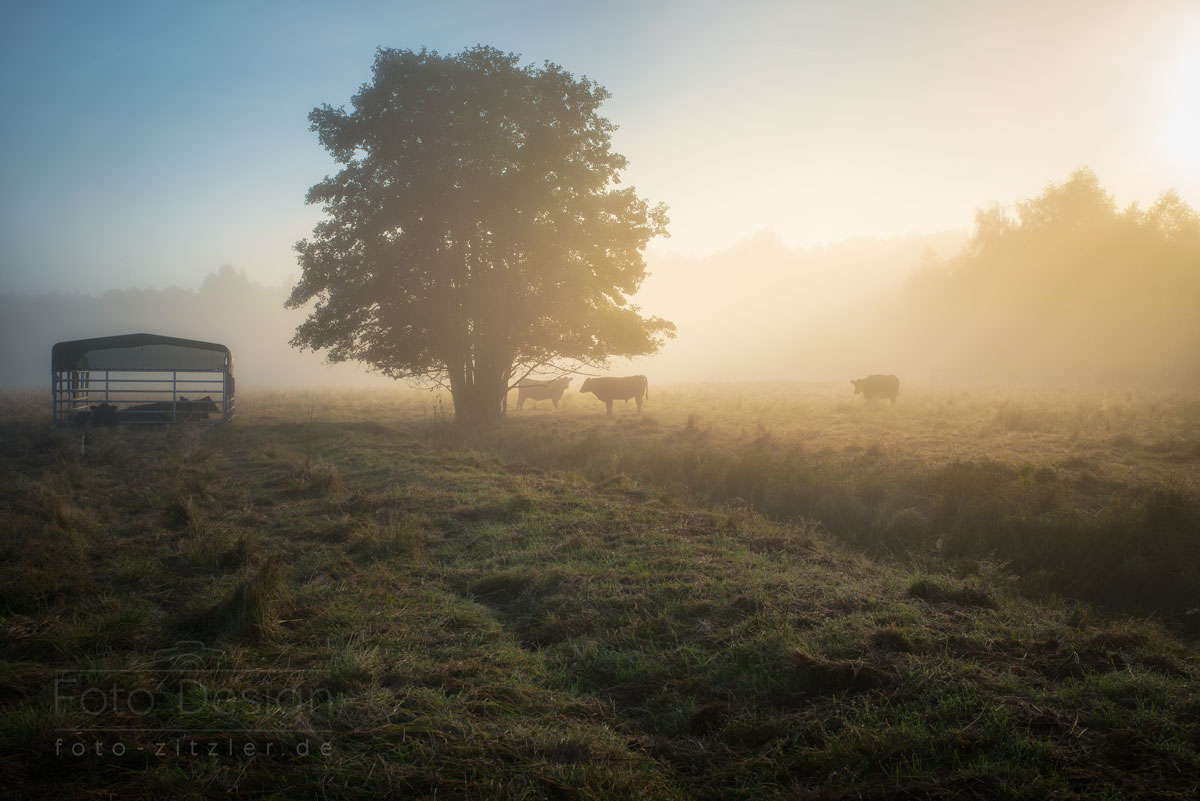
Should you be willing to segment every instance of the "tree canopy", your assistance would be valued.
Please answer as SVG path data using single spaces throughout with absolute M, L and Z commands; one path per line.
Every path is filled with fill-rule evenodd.
M 327 349 L 330 361 L 359 360 L 394 378 L 421 378 L 450 387 L 459 420 L 484 421 L 499 416 L 510 382 L 532 371 L 603 364 L 608 357 L 654 353 L 675 326 L 628 303 L 647 275 L 643 253 L 651 238 L 666 234 L 667 212 L 618 184 L 627 160 L 611 148 L 612 123 L 598 113 L 608 91 L 553 64 L 522 66 L 518 55 L 480 46 L 455 55 L 388 49 L 377 51 L 372 78 L 351 100 L 351 110 L 323 105 L 310 113 L 311 128 L 343 169 L 309 189 L 308 203 L 322 204 L 327 217 L 297 247 L 302 274 L 287 303 L 294 308 L 316 301 L 291 343 L 300 348 Z
M 1012 211 L 999 207 L 979 211 L 973 236 L 960 256 L 913 276 L 905 289 L 902 308 L 884 324 L 893 349 L 917 354 L 953 375 L 977 379 L 1106 384 L 1151 383 L 1165 385 L 1194 384 L 1200 376 L 1200 216 L 1171 191 L 1144 210 L 1135 204 L 1121 210 L 1090 170 L 1080 169 L 1062 184 L 1049 184 L 1040 196 L 1016 204 Z

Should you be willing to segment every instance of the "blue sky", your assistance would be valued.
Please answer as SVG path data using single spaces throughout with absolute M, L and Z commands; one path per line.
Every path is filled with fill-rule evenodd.
M 655 247 L 697 254 L 719 249 L 768 226 L 792 243 L 969 227 L 975 207 L 1031 196 L 1087 163 L 1121 203 L 1149 201 L 1171 186 L 1200 207 L 1199 123 L 1188 103 L 1200 104 L 1200 19 L 1195 2 L 1139 3 L 777 2 L 5 3 L 0 14 L 0 97 L 6 110 L 0 133 L 0 291 L 100 291 L 133 286 L 198 286 L 205 275 L 228 262 L 266 283 L 283 283 L 297 274 L 291 245 L 309 231 L 321 212 L 302 203 L 306 189 L 334 168 L 307 127 L 306 113 L 321 103 L 344 104 L 365 79 L 377 46 L 457 51 L 480 42 L 520 53 L 529 61 L 553 60 L 606 86 L 614 94 L 604 111 L 620 127 L 614 143 L 632 162 L 625 181 L 672 208 L 672 239 Z

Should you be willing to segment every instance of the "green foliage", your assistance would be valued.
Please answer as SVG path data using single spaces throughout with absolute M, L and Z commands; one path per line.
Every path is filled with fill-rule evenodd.
M 626 301 L 646 277 L 642 252 L 650 239 L 666 232 L 666 210 L 638 198 L 632 188 L 616 188 L 625 159 L 609 147 L 614 126 L 597 112 L 609 93 L 587 79 L 577 79 L 556 65 L 520 66 L 518 56 L 481 46 L 453 55 L 385 49 L 378 51 L 371 81 L 352 98 L 353 111 L 323 105 L 310 114 L 313 132 L 344 169 L 311 188 L 307 202 L 322 204 L 328 218 L 316 226 L 312 238 L 297 244 L 302 275 L 288 302 L 293 308 L 317 300 L 292 342 L 299 347 L 328 350 L 331 361 L 359 360 L 390 376 L 424 378 L 450 385 L 458 419 L 484 421 L 497 417 L 510 380 L 545 364 L 597 364 L 610 356 L 652 353 L 675 328 L 665 320 L 644 317 Z

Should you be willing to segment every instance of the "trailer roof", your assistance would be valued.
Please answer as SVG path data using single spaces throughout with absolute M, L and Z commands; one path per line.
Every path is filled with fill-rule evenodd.
M 59 342 L 52 347 L 52 370 L 106 370 L 197 371 L 220 370 L 232 373 L 232 359 L 229 349 L 223 344 L 143 333 Z

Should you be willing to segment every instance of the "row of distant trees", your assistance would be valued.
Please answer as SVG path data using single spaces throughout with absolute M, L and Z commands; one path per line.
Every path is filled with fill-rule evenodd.
M 1129 386 L 1194 388 L 1200 381 L 1200 217 L 1174 193 L 1167 192 L 1150 206 L 1118 207 L 1093 173 L 1084 168 L 1030 200 L 980 211 L 972 234 L 942 234 L 885 239 L 862 238 L 822 247 L 791 248 L 766 232 L 704 259 L 662 258 L 654 266 L 655 279 L 647 285 L 648 304 L 679 324 L 680 335 L 656 360 L 637 364 L 635 369 L 695 380 L 793 379 L 842 381 L 874 372 L 898 373 L 908 391 L 967 384 L 1097 387 Z
M 381 379 L 368 373 L 361 365 L 326 365 L 320 356 L 291 349 L 287 342 L 304 313 L 283 308 L 289 292 L 285 286 L 265 286 L 250 279 L 245 271 L 225 266 L 209 275 L 198 289 L 176 288 L 110 290 L 99 296 L 55 293 L 42 295 L 0 294 L 0 387 L 15 388 L 48 387 L 50 379 L 50 352 L 54 342 L 124 333 L 145 332 L 220 342 L 231 348 L 239 388 L 274 386 L 356 385 Z
M 822 248 L 795 249 L 763 234 L 707 258 L 663 257 L 654 265 L 657 283 L 648 287 L 647 303 L 679 323 L 681 335 L 660 354 L 627 369 L 680 380 L 844 379 L 875 371 L 899 372 L 908 389 L 958 382 L 1112 386 L 1116 385 L 1193 386 L 1200 380 L 1200 222 L 1195 211 L 1169 192 L 1148 208 L 1118 209 L 1090 172 L 1083 171 L 1014 208 L 981 211 L 971 239 L 946 235 L 889 240 L 861 239 Z M 232 347 L 240 386 L 312 386 L 386 381 L 358 364 L 325 365 L 321 356 L 287 346 L 305 311 L 284 309 L 288 288 L 259 285 L 239 270 L 224 266 L 196 288 L 112 290 L 100 296 L 0 294 L 0 387 L 38 387 L 47 383 L 50 346 L 61 340 L 136 331 L 218 340 Z
M 1067 384 L 1193 386 L 1200 383 L 1200 216 L 1171 191 L 1148 208 L 1119 208 L 1091 171 L 1082 168 L 1061 184 L 1050 184 L 1040 196 L 1017 204 L 1013 209 L 994 208 L 978 211 L 974 233 L 960 254 L 917 270 L 900 289 L 880 302 L 866 337 L 895 360 L 926 365 L 962 380 Z

